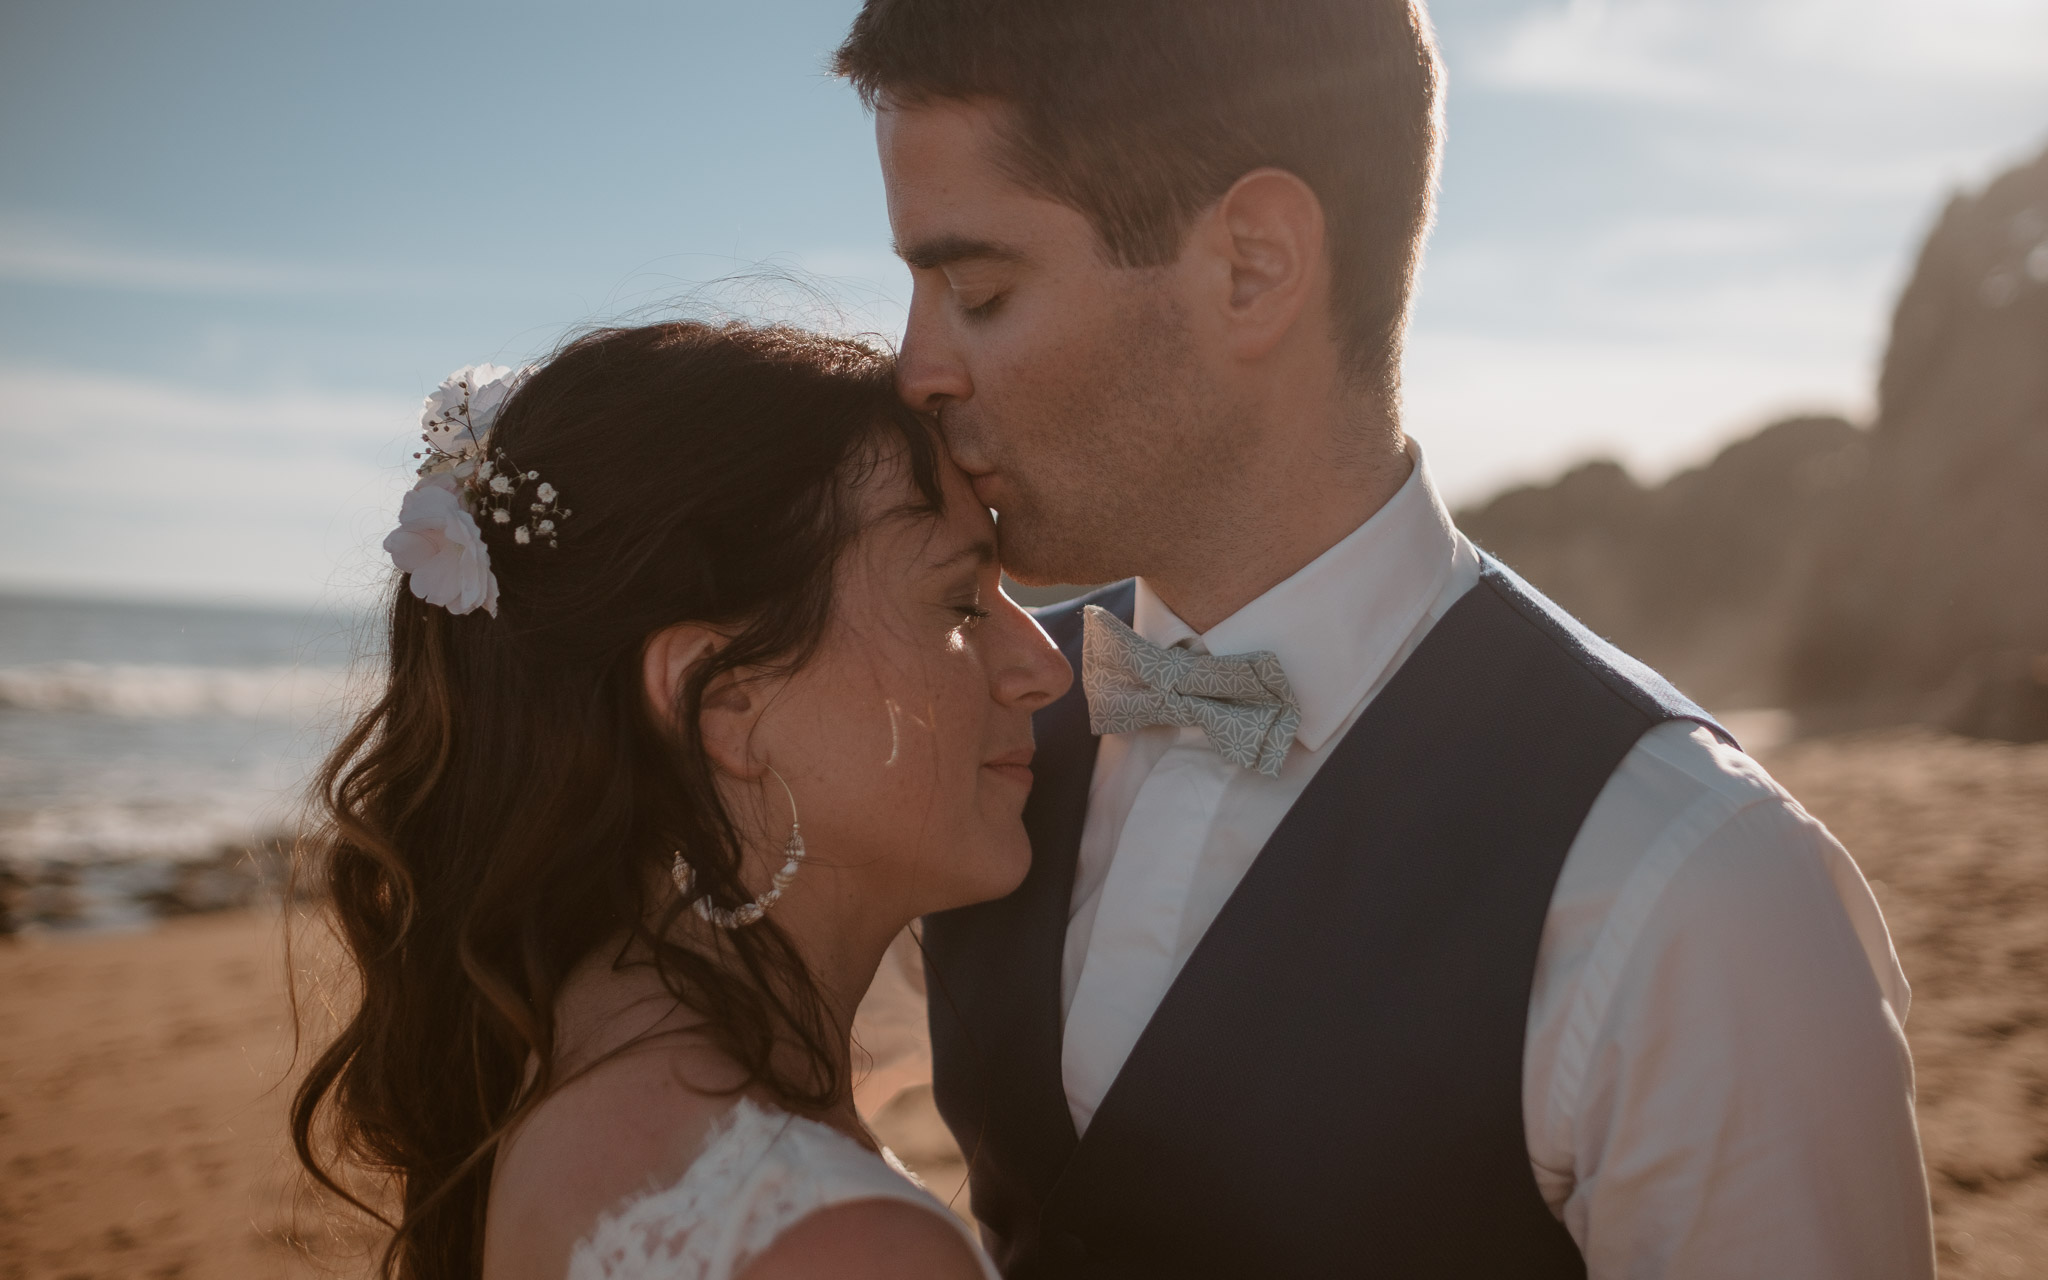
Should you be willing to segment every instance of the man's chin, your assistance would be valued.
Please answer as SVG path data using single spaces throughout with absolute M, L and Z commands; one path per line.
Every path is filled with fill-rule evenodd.
M 1034 588 L 1090 584 L 1108 579 L 1097 576 L 1090 557 L 1075 553 L 1080 549 L 1060 546 L 1057 540 L 1034 537 L 1023 522 L 1013 520 L 1006 534 L 1002 521 L 998 523 L 998 539 L 1002 569 L 1011 580 L 1022 586 Z
M 1018 585 L 1035 588 L 1066 585 L 1066 580 L 1058 575 L 1046 573 L 1012 563 L 1006 560 L 1002 566 L 1004 574 Z

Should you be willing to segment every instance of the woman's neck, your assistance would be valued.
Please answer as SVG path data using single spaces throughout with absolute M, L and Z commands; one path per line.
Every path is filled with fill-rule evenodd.
M 704 1076 L 705 1050 L 721 1041 L 703 1013 L 677 997 L 665 982 L 650 947 L 616 938 L 592 953 L 569 975 L 557 1004 L 556 1055 L 558 1082 L 622 1053 L 669 1044 L 686 1046 L 693 1067 L 689 1085 L 706 1093 L 725 1092 L 745 1084 L 747 1070 L 720 1047 L 714 1055 L 728 1068 Z M 810 1035 L 790 1024 L 778 1027 L 769 1065 L 783 1079 L 813 1081 L 819 1066 L 812 1047 L 823 1049 L 829 1062 L 831 1103 L 804 1111 L 872 1146 L 853 1101 L 852 1030 L 858 1009 L 898 929 L 883 937 L 877 928 L 839 927 L 824 913 L 798 910 L 780 920 L 816 992 L 819 1023 Z M 704 958 L 723 955 L 726 974 L 737 983 L 753 981 L 710 937 L 688 936 L 678 941 Z M 692 935 L 711 927 L 690 918 L 684 922 Z M 806 1014 L 800 1002 L 792 1001 L 798 1017 Z

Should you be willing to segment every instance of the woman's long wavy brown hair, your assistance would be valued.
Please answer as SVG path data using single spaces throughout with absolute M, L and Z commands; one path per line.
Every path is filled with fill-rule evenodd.
M 940 508 L 935 440 L 894 398 L 890 358 L 859 342 L 784 329 L 676 323 L 590 333 L 565 346 L 505 405 L 491 444 L 556 487 L 570 510 L 557 547 L 515 544 L 508 526 L 482 525 L 501 592 L 499 614 L 451 615 L 395 585 L 389 610 L 388 683 L 323 766 L 316 797 L 327 826 L 300 870 L 324 889 L 357 997 L 296 1092 L 291 1119 L 297 1154 L 315 1179 L 387 1223 L 386 1278 L 445 1280 L 478 1275 L 493 1158 L 501 1138 L 555 1086 L 555 1001 L 569 970 L 609 942 L 624 937 L 752 1078 L 798 1110 L 838 1102 L 840 1046 L 797 954 L 773 921 L 721 935 L 715 953 L 679 943 L 670 929 L 685 904 L 659 889 L 671 851 L 682 850 L 696 871 L 695 889 L 728 906 L 746 900 L 739 836 L 720 799 L 696 726 L 704 685 L 722 671 L 793 669 L 812 653 L 831 617 L 834 566 L 861 526 L 855 491 L 882 458 L 903 458 L 924 505 Z M 715 624 L 732 638 L 686 680 L 676 706 L 659 715 L 643 694 L 642 650 L 655 633 L 682 621 Z

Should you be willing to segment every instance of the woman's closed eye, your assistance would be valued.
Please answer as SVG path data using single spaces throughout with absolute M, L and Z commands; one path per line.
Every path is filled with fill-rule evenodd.
M 954 620 L 948 631 L 958 636 L 992 615 L 984 603 L 1000 593 L 995 545 L 992 537 L 983 537 L 942 557 L 935 566 L 934 580 L 930 584 L 934 603 L 952 615 Z

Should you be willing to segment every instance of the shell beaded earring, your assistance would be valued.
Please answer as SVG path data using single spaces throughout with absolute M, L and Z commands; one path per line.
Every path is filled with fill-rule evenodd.
M 699 917 L 719 928 L 738 929 L 757 923 L 780 898 L 796 876 L 806 853 L 792 791 L 781 774 L 770 766 L 769 770 L 783 786 L 791 809 L 792 827 L 784 846 L 785 862 L 772 878 L 771 887 L 754 899 L 735 908 L 727 909 L 713 906 L 708 897 L 698 897 L 692 905 Z M 693 869 L 678 849 L 673 856 L 671 876 L 679 892 L 687 899 L 693 891 L 695 876 Z

